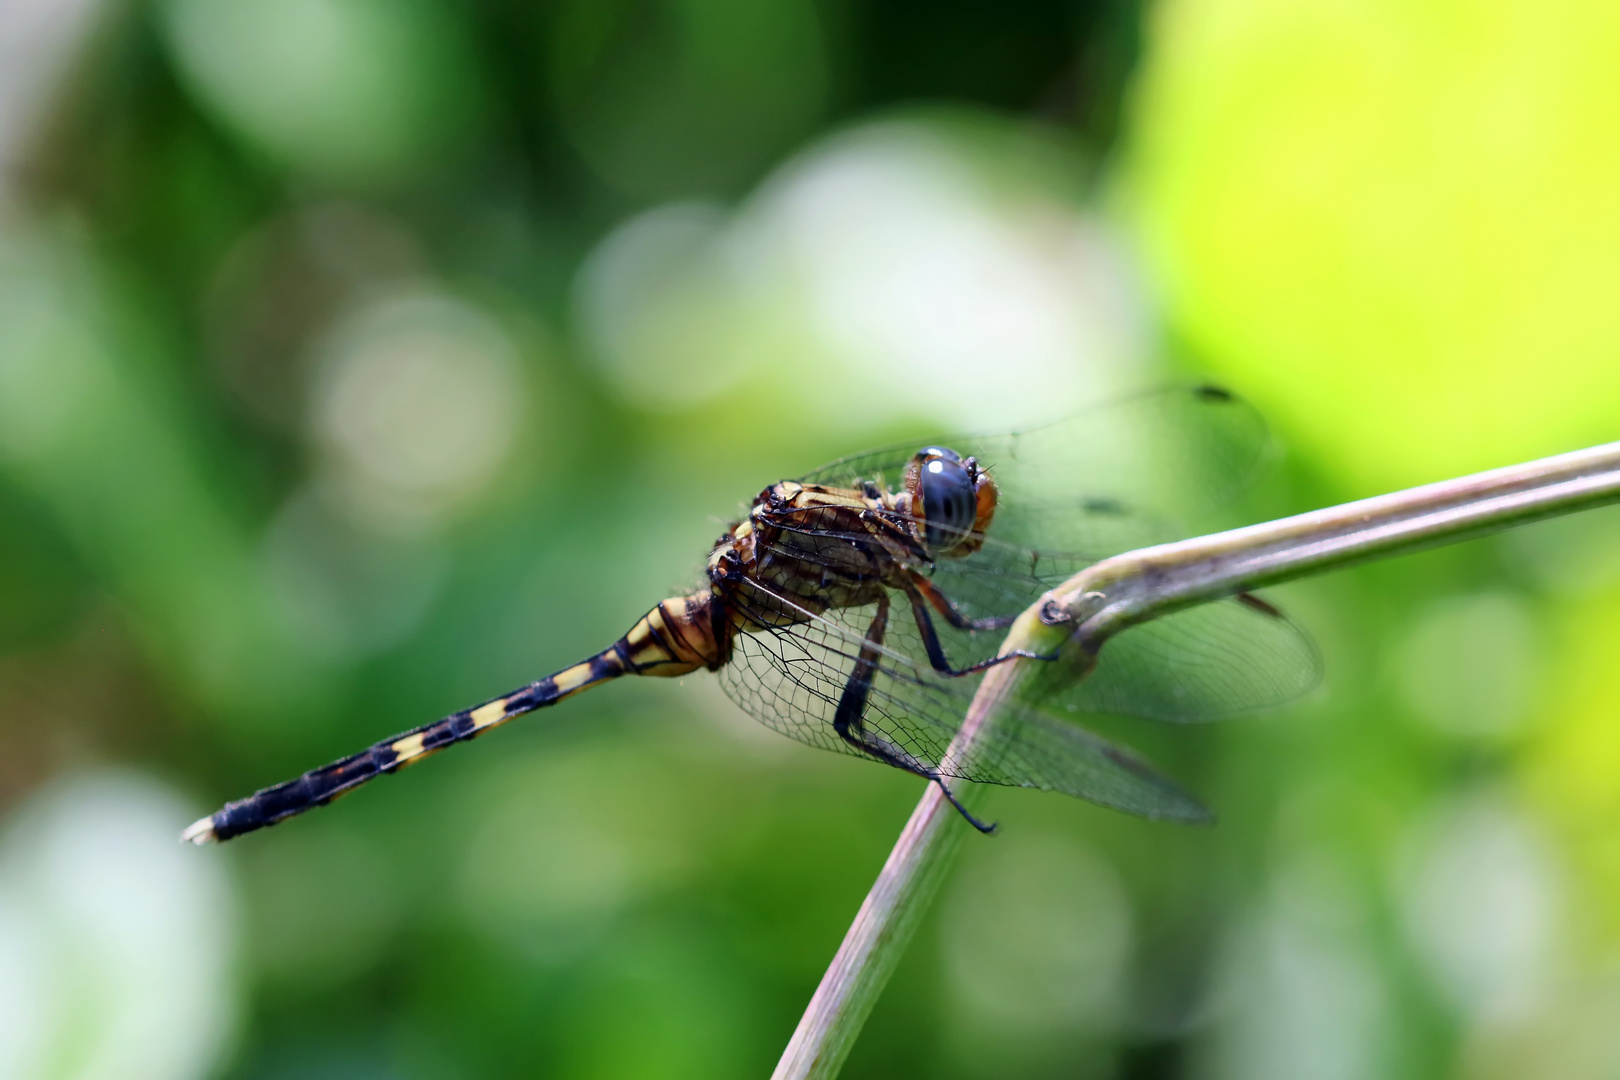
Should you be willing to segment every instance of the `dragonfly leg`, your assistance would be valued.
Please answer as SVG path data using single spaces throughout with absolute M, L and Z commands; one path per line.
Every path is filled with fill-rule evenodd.
M 994 834 L 998 828 L 998 824 L 983 822 L 964 807 L 942 777 L 936 773 L 930 778 L 937 783 L 945 797 L 961 816 L 979 831 L 987 835 Z
M 1020 658 L 1051 661 L 1058 658 L 1058 653 L 1042 654 L 1024 650 L 1014 650 L 959 669 L 952 667 L 945 653 L 922 592 L 916 589 L 907 589 L 913 615 L 933 670 L 949 676 L 962 676 L 974 674 L 1005 662 Z
M 881 655 L 880 649 L 885 635 L 891 601 L 886 593 L 879 593 L 877 610 L 861 645 L 854 668 L 841 695 L 833 720 L 834 727 L 841 739 L 896 766 L 915 772 L 917 768 L 902 762 L 890 752 L 866 739 L 863 718 Z
M 970 631 L 1006 629 L 1016 620 L 1016 616 L 999 616 L 974 619 L 967 616 L 941 591 L 926 577 L 914 571 L 910 573 L 910 581 L 935 609 L 956 629 Z
M 926 766 L 894 747 L 867 734 L 863 718 L 881 655 L 880 649 L 886 629 L 890 604 L 887 594 L 880 594 L 877 611 L 858 654 L 855 667 L 841 696 L 833 721 L 834 730 L 847 744 L 885 763 L 938 784 L 945 797 L 958 812 L 979 831 L 988 834 L 996 831 L 996 824 L 980 821 L 961 804 L 937 769 Z

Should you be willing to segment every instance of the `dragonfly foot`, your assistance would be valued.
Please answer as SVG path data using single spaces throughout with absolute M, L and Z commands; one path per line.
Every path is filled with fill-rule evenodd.
M 997 823 L 985 823 L 979 819 L 966 809 L 951 790 L 942 777 L 936 775 L 932 778 L 939 786 L 945 797 L 960 814 L 964 818 L 979 831 L 984 834 L 989 835 L 996 833 L 998 829 Z
M 1047 626 L 1058 626 L 1073 622 L 1073 616 L 1057 601 L 1053 599 L 1046 599 L 1039 608 L 1038 614 L 1040 621 Z

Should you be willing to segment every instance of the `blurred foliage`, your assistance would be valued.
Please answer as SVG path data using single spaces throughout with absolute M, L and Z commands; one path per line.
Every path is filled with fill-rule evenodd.
M 1156 63 L 1140 85 L 1141 128 L 1134 161 L 1159 268 L 1194 346 L 1264 398 L 1295 444 L 1331 460 L 1333 470 L 1360 486 L 1400 485 L 1609 438 L 1620 389 L 1620 314 L 1610 300 L 1620 283 L 1620 209 L 1613 198 L 1620 162 L 1607 135 L 1620 108 L 1620 81 L 1607 57 L 1620 34 L 1620 14 L 1608 5 L 1568 0 L 1533 11 L 1499 0 L 1466 6 L 1349 4 L 1307 15 L 1288 3 L 1247 5 L 1191 0 L 1161 10 Z M 1413 435 L 1439 426 L 1445 440 Z
M 881 4 L 858 0 L 569 0 L 548 6 L 430 0 L 167 0 L 103 11 L 3 179 L 0 254 L 0 805 L 0 1076 L 751 1077 L 768 1072 L 919 791 L 915 778 L 784 741 L 741 715 L 706 678 L 601 689 L 277 830 L 181 858 L 162 853 L 188 815 L 537 677 L 602 647 L 659 598 L 693 583 L 719 524 L 765 484 L 844 453 L 949 427 L 1014 427 L 1180 372 L 1217 377 L 1266 405 L 1289 453 L 1232 520 L 1272 516 L 1613 437 L 1616 411 L 1615 14 L 1603 5 L 1244 5 L 1224 0 Z M 1620 727 L 1615 724 L 1619 516 L 1603 512 L 1280 590 L 1278 599 L 1322 640 L 1329 685 L 1284 713 L 1198 729 L 1098 720 L 1204 795 L 1222 817 L 1210 831 L 1155 826 L 1049 795 L 995 793 L 1001 837 L 973 840 L 848 1063 L 849 1077 L 1599 1077 L 1620 1067 L 1609 1023 L 1620 986 Z

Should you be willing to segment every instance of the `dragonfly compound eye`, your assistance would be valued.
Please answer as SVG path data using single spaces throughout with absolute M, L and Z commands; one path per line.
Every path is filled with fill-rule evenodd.
M 978 512 L 978 503 L 975 480 L 956 455 L 948 451 L 949 457 L 928 455 L 942 453 L 931 447 L 919 454 L 917 485 L 921 500 L 926 544 L 936 553 L 943 554 L 963 542 L 974 528 Z

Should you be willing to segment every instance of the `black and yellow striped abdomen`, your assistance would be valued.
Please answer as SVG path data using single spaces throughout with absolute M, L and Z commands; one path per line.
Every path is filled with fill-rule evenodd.
M 703 667 L 719 667 L 729 650 L 729 634 L 723 619 L 716 618 L 715 600 L 707 593 L 664 601 L 647 614 L 608 650 L 509 694 L 392 737 L 359 752 L 230 804 L 187 829 L 183 837 L 196 843 L 223 840 L 270 825 L 329 802 L 376 777 L 386 775 L 457 743 L 468 741 L 516 717 L 556 703 L 593 686 L 622 675 L 678 676 Z

